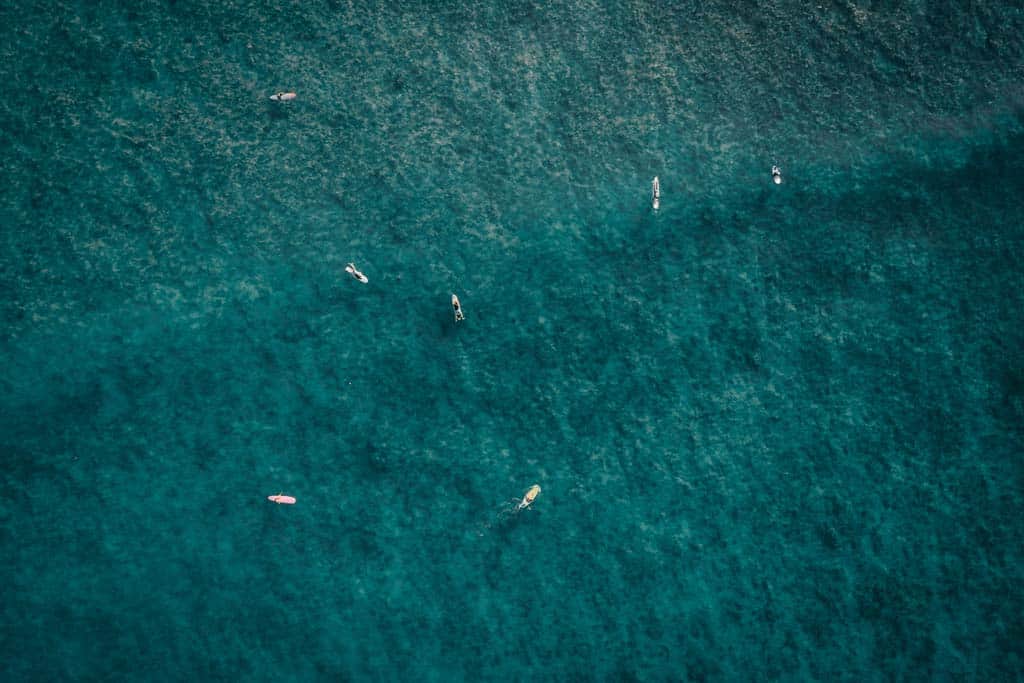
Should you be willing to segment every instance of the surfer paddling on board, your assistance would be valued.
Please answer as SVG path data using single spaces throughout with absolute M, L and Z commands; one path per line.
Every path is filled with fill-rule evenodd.
M 359 281 L 364 284 L 368 283 L 368 279 L 362 272 L 357 269 L 353 263 L 348 263 L 345 270 L 355 278 Z
M 660 206 L 660 187 L 659 178 L 655 176 L 652 183 L 652 205 L 654 210 L 658 210 Z
M 278 504 L 286 504 L 291 505 L 296 503 L 296 498 L 279 494 L 275 495 L 268 496 L 268 500 L 272 501 Z
M 455 322 L 463 321 L 464 317 L 458 297 L 453 293 L 451 298 L 451 302 L 453 309 Z
M 776 184 L 782 184 L 782 178 L 781 169 L 777 165 L 773 165 L 771 171 L 773 182 Z
M 496 525 L 501 525 L 507 523 L 521 511 L 529 508 L 541 491 L 541 487 L 535 484 L 529 488 L 521 499 L 513 499 L 507 502 L 499 512 L 492 519 L 481 524 L 479 535 L 482 536 L 486 530 L 490 529 Z
M 279 92 L 275 94 L 270 96 L 271 100 L 279 102 L 287 102 L 293 100 L 297 97 L 297 93 L 293 92 Z
M 529 507 L 541 491 L 541 487 L 539 485 L 535 484 L 526 492 L 522 499 L 518 504 L 516 508 L 517 511 Z

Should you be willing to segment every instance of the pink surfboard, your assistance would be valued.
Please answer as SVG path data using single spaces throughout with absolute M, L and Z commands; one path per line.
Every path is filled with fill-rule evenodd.
M 278 495 L 272 495 L 268 496 L 268 500 L 272 501 L 279 504 L 286 504 L 291 505 L 296 503 L 296 499 L 292 496 Z

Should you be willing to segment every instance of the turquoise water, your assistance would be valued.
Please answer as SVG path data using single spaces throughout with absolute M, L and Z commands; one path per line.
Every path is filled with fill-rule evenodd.
M 4 154 L 0 190 L 0 437 L 3 441 L 1 670 L 12 680 L 845 680 L 1024 680 L 1024 78 L 1024 10 L 1014 3 L 745 2 L 398 3 L 179 2 L 27 2 L 0 6 L 7 34 L 0 71 L 12 95 L 0 101 Z M 513 515 L 510 504 L 536 482 L 544 488 L 531 509 Z M 448 302 L 458 292 L 467 318 L 456 327 Z M 661 210 L 649 207 L 652 176 L 661 176 Z M 363 286 L 343 272 L 351 260 L 370 278 Z M 299 93 L 285 106 L 267 100 L 280 89 Z M 298 498 L 294 507 L 266 501 L 279 491 Z M 772 186 L 771 164 L 780 164 L 786 182 Z

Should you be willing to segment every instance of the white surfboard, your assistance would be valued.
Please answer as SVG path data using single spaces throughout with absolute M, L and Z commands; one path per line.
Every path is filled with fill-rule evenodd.
M 458 322 L 464 320 L 464 316 L 462 311 L 460 302 L 457 296 L 453 292 L 452 296 L 451 301 L 454 312 L 455 322 Z
M 346 267 L 345 270 L 355 278 L 359 281 L 364 284 L 368 283 L 368 279 L 362 272 L 357 269 L 353 263 L 349 263 Z

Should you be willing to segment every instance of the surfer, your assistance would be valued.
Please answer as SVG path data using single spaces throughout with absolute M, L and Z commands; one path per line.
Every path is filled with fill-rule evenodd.
M 774 184 L 782 184 L 782 178 L 781 169 L 777 165 L 773 165 L 771 172 Z
M 541 491 L 541 487 L 539 485 L 535 484 L 526 492 L 522 499 L 518 504 L 516 508 L 517 511 L 527 508 L 535 499 Z
M 368 279 L 362 272 L 357 269 L 353 263 L 348 263 L 345 270 L 355 278 L 359 281 L 364 284 L 368 283 Z
M 660 205 L 660 187 L 659 178 L 655 176 L 652 183 L 652 205 L 654 210 L 658 210 Z
M 464 317 L 458 297 L 453 292 L 451 302 L 454 312 L 454 316 L 455 322 L 463 321 Z
M 297 93 L 293 92 L 279 92 L 275 94 L 270 96 L 270 100 L 281 102 L 287 102 L 293 100 L 297 97 Z
M 521 499 L 513 499 L 504 504 L 503 508 L 491 519 L 482 523 L 478 535 L 483 536 L 484 532 L 497 525 L 502 525 L 507 523 L 521 511 L 528 508 L 534 501 L 542 489 L 539 485 L 535 484 L 529 488 Z

